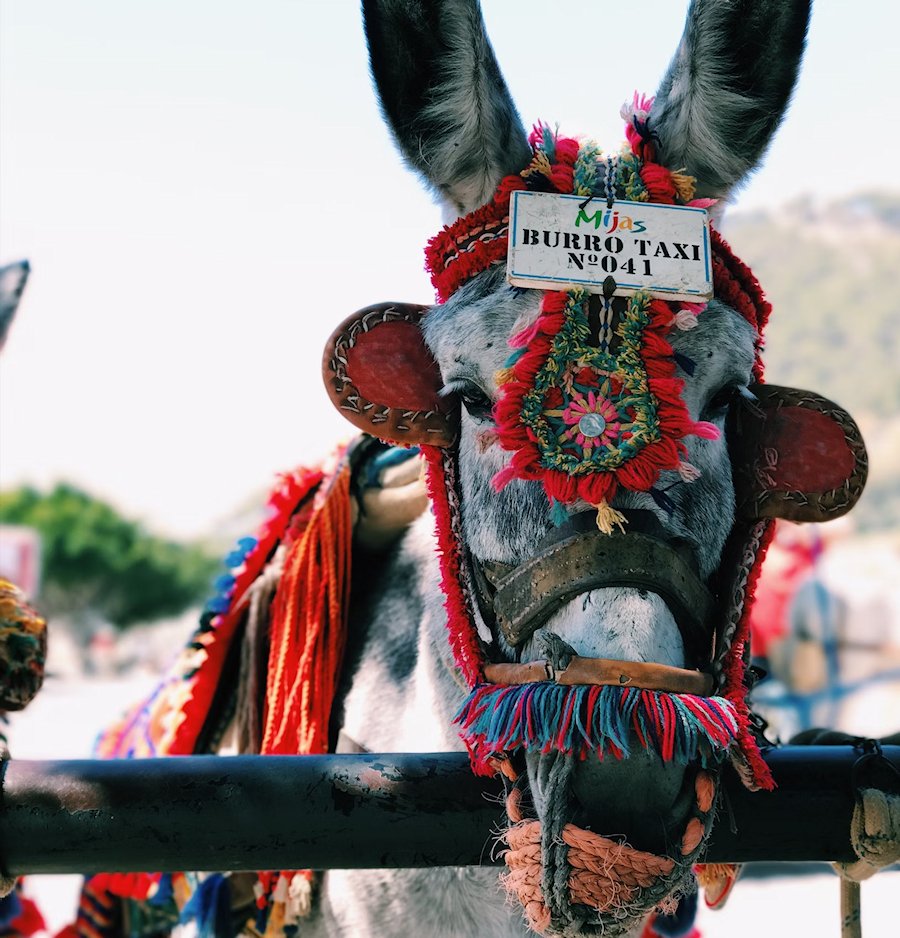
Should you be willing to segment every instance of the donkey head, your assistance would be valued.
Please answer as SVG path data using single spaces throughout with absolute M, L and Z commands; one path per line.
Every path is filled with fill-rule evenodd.
M 481 594 L 481 630 L 495 662 L 527 662 L 545 657 L 554 671 L 565 670 L 574 656 L 695 669 L 707 662 L 688 644 L 666 591 L 653 585 L 598 585 L 587 576 L 581 589 L 562 591 L 518 636 L 498 627 L 490 608 L 495 590 L 512 568 L 526 569 L 526 578 L 545 575 L 546 564 L 528 567 L 565 533 L 578 539 L 581 514 L 589 503 L 576 496 L 559 502 L 552 521 L 546 492 L 539 482 L 517 477 L 499 489 L 492 483 L 510 465 L 510 448 L 499 444 L 495 426 L 512 336 L 527 334 L 541 312 L 542 292 L 510 287 L 500 262 L 467 279 L 445 302 L 428 310 L 422 320 L 425 340 L 439 368 L 445 396 L 459 401 L 458 469 L 463 540 L 477 594 Z M 405 157 L 441 200 L 449 222 L 490 202 L 501 180 L 528 167 L 533 152 L 494 57 L 476 0 L 421 2 L 365 0 L 364 7 L 372 70 L 386 118 Z M 633 114 L 660 165 L 696 178 L 696 195 L 723 202 L 759 162 L 788 104 L 804 47 L 809 0 L 760 0 L 754 4 L 693 0 L 681 44 L 648 112 Z M 682 368 L 679 406 L 697 432 L 683 436 L 680 464 L 661 467 L 652 486 L 618 487 L 607 508 L 631 530 L 648 530 L 669 552 L 650 556 L 649 565 L 668 566 L 679 554 L 701 584 L 713 577 L 734 518 L 735 498 L 723 426 L 730 401 L 751 384 L 759 336 L 746 318 L 717 297 L 698 315 L 676 322 L 677 305 L 665 337 Z M 695 781 L 683 766 L 636 747 L 630 758 L 569 758 L 564 771 L 559 753 L 534 748 L 526 754 L 528 784 L 538 822 L 559 834 L 568 823 L 627 838 L 637 849 L 662 853 L 681 836 Z M 637 910 L 626 902 L 592 905 L 613 918 L 580 918 L 562 898 L 554 904 L 552 874 L 542 877 L 548 919 L 532 913 L 532 924 L 567 933 L 622 933 L 662 895 Z M 627 533 L 614 550 L 630 551 Z

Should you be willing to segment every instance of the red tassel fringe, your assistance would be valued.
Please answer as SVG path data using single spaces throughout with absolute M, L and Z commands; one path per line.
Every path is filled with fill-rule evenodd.
M 442 588 L 445 598 L 444 606 L 447 613 L 447 625 L 452 652 L 468 686 L 472 688 L 483 681 L 483 659 L 471 610 L 462 586 L 462 558 L 449 495 L 451 485 L 455 490 L 455 480 L 448 478 L 445 450 L 424 444 L 421 448 L 427 463 L 427 488 L 434 510 Z
M 344 464 L 326 488 L 319 491 L 308 522 L 290 545 L 272 608 L 270 628 L 270 665 L 268 672 L 262 753 L 289 755 L 327 752 L 329 721 L 345 645 L 347 608 L 349 604 L 351 528 L 350 503 L 350 467 Z
M 589 473 L 577 477 L 542 465 L 542 455 L 533 431 L 521 422 L 521 412 L 525 395 L 533 388 L 535 377 L 545 363 L 555 336 L 563 326 L 569 297 L 565 291 L 545 292 L 540 314 L 534 324 L 509 340 L 512 347 L 527 347 L 527 351 L 513 364 L 511 380 L 500 387 L 500 398 L 494 411 L 498 440 L 504 449 L 513 453 L 509 464 L 493 477 L 494 488 L 499 490 L 514 479 L 542 481 L 547 497 L 568 504 L 580 498 L 594 505 L 611 501 L 619 484 L 632 491 L 648 491 L 657 481 L 661 471 L 677 469 L 685 450 L 682 438 L 692 434 L 714 439 L 719 432 L 712 424 L 692 421 L 682 398 L 683 381 L 675 377 L 676 368 L 672 347 L 665 337 L 670 327 L 673 312 L 666 302 L 653 298 L 648 309 L 650 320 L 643 332 L 640 352 L 651 392 L 656 399 L 661 438 L 649 444 L 617 470 Z

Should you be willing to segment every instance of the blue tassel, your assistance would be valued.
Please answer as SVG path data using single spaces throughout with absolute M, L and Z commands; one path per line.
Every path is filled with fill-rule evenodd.
M 171 874 L 166 874 L 162 875 L 157 885 L 157 889 L 147 900 L 149 905 L 162 907 L 168 904 L 173 898 L 174 893 Z
M 380 453 L 366 465 L 366 488 L 380 488 L 379 477 L 382 471 L 401 464 L 416 456 L 420 451 L 418 446 L 409 447 L 393 446 Z
M 223 574 L 216 577 L 213 583 L 213 587 L 216 592 L 224 594 L 225 593 L 232 589 L 235 583 L 235 577 L 230 574 Z
M 526 353 L 528 347 L 522 347 L 512 351 L 504 363 L 504 367 L 507 368 L 513 367 L 518 360 Z
M 556 151 L 556 139 L 554 134 L 547 124 L 542 125 L 542 135 L 541 148 L 545 153 L 548 159 L 552 163 L 555 161 Z
M 13 889 L 9 894 L 0 899 L 0 929 L 6 930 L 7 926 L 21 915 L 22 907 L 19 895 L 18 889 Z
M 568 511 L 562 503 L 555 499 L 551 499 L 551 519 L 553 524 L 558 527 L 566 523 L 569 517 Z
M 199 938 L 233 938 L 234 930 L 232 925 L 230 888 L 226 877 L 221 874 L 212 874 L 203 880 L 195 890 L 182 910 L 180 921 L 184 923 L 192 919 L 196 919 Z
M 217 596 L 208 600 L 205 605 L 205 610 L 213 613 L 220 614 L 227 612 L 230 606 L 230 601 L 227 597 L 221 596 Z

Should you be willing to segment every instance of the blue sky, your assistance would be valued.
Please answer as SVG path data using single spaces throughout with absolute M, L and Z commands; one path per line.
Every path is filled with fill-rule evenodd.
M 327 402 L 319 376 L 321 350 L 331 329 L 355 308 L 384 299 L 431 300 L 420 249 L 440 225 L 439 211 L 397 158 L 371 92 L 357 4 L 351 0 L 245 2 L 81 0 L 0 0 L 0 263 L 28 256 L 34 273 L 0 368 L 0 485 L 69 477 L 173 534 L 196 534 L 268 483 L 274 472 L 316 457 L 348 430 Z M 895 155 L 898 149 L 896 37 L 900 32 L 899 8 L 886 0 L 858 0 L 853 5 L 820 1 L 813 17 L 808 54 L 791 113 L 740 206 L 777 205 L 807 192 L 827 198 L 862 189 L 898 189 Z M 485 16 L 504 72 L 525 122 L 545 119 L 614 147 L 622 140 L 619 106 L 635 88 L 652 93 L 680 37 L 687 0 L 646 0 L 629 3 L 485 0 Z

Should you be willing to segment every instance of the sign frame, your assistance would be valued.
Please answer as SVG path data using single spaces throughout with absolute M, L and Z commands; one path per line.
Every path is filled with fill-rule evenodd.
M 713 276 L 709 213 L 701 207 L 621 200 L 589 199 L 577 195 L 516 190 L 511 195 L 507 276 L 512 286 L 556 290 L 579 287 L 593 293 L 603 293 L 603 283 L 609 275 L 616 279 L 615 295 L 628 296 L 645 289 L 658 298 L 702 303 L 713 296 Z

